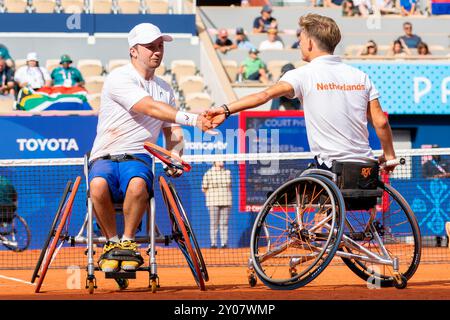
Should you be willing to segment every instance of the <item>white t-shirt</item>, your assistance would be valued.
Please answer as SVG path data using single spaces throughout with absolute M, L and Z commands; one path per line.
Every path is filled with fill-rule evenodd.
M 379 93 L 369 78 L 367 74 L 351 66 L 344 64 L 338 56 L 328 55 L 313 59 L 309 64 L 288 72 L 279 80 L 289 83 L 293 88 L 296 96 L 303 105 L 309 145 L 312 151 L 318 158 L 320 164 L 324 163 L 330 167 L 333 160 L 361 162 L 373 158 L 373 154 L 368 141 L 367 114 L 368 102 L 379 97 Z
M 144 141 L 149 141 L 155 143 L 162 128 L 169 127 L 178 125 L 165 122 L 131 110 L 134 105 L 146 96 L 151 96 L 154 100 L 166 103 L 176 108 L 174 93 L 170 86 L 160 78 L 155 76 L 152 80 L 146 81 L 135 69 L 130 63 L 121 67 L 114 69 L 107 77 L 104 84 L 101 96 L 101 101 L 98 119 L 97 134 L 93 146 L 90 159 L 94 159 L 108 154 L 113 155 L 127 153 L 131 154 L 140 153 L 148 153 L 143 147 Z
M 265 40 L 261 42 L 259 48 L 260 51 L 267 50 L 282 50 L 284 47 L 283 43 L 281 41 L 277 40 L 273 42 L 270 42 L 269 40 Z
M 22 66 L 15 72 L 14 80 L 19 83 L 24 83 L 25 81 L 28 85 L 34 89 L 40 88 L 44 86 L 46 81 L 52 80 L 51 79 L 50 75 L 46 68 L 40 67 L 34 67 Z

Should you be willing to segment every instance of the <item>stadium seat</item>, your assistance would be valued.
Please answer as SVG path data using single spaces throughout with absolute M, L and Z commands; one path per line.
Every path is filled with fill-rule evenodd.
M 222 63 L 227 74 L 229 78 L 232 83 L 236 81 L 236 79 L 238 72 L 239 67 L 237 62 L 234 60 L 222 60 Z
M 82 13 L 84 10 L 84 0 L 61 0 L 61 6 L 62 6 L 65 13 L 73 14 L 74 13 Z
M 36 13 L 51 13 L 55 12 L 56 2 L 55 0 L 33 0 L 33 6 L 35 10 Z
M 27 63 L 26 59 L 16 59 L 15 61 L 14 59 L 15 66 L 15 70 L 16 70 L 25 65 L 26 65 L 26 61 Z
M 201 92 L 199 93 L 192 93 L 185 96 L 186 109 L 196 113 L 201 113 L 205 111 L 212 106 L 213 101 L 212 100 L 209 94 Z
M 181 77 L 186 76 L 195 75 L 196 71 L 196 67 L 194 61 L 190 60 L 173 60 L 171 64 L 171 72 L 174 74 L 177 81 L 178 82 Z
M 345 56 L 355 56 L 359 53 L 362 48 L 363 50 L 364 45 L 349 45 L 347 46 L 346 47 L 344 53 Z
M 14 109 L 15 100 L 12 98 L 0 98 L 0 113 L 11 113 Z
M 188 95 L 192 93 L 200 92 L 204 89 L 205 85 L 203 78 L 203 77 L 193 75 L 195 76 L 187 76 L 181 77 L 178 86 L 179 84 L 179 90 L 182 90 L 184 95 Z
M 93 12 L 99 14 L 108 14 L 112 13 L 112 0 L 96 0 L 94 1 L 93 2 Z
M 167 14 L 168 12 L 169 4 L 168 0 L 146 0 L 147 9 L 147 13 L 154 14 Z
M 127 59 L 113 59 L 109 61 L 107 71 L 110 72 L 114 70 L 116 68 L 120 67 L 129 63 L 131 61 Z
M 160 66 L 155 70 L 155 75 L 157 76 L 161 76 L 165 74 L 167 70 L 166 69 L 164 62 L 161 62 Z
M 279 78 L 281 74 L 281 68 L 285 65 L 289 63 L 289 61 L 287 60 L 273 60 L 268 62 L 267 63 L 267 68 L 272 77 L 272 81 L 278 81 Z
M 55 68 L 59 67 L 60 63 L 60 59 L 49 59 L 46 61 L 46 65 L 45 65 L 50 74 Z
M 430 44 L 429 49 L 432 54 L 440 55 L 444 54 L 445 49 L 444 46 L 440 45 L 431 45 Z
M 137 14 L 141 13 L 141 5 L 140 0 L 118 0 L 118 7 L 120 8 L 120 12 L 124 14 Z
M 101 99 L 101 94 L 89 94 L 88 99 L 88 101 L 90 105 L 94 111 L 98 111 L 100 107 Z
M 103 72 L 103 67 L 101 61 L 96 59 L 83 59 L 78 61 L 77 67 L 82 74 L 84 78 L 86 78 L 94 76 L 100 76 Z
M 10 13 L 22 13 L 26 12 L 27 6 L 27 0 L 4 0 L 4 6 L 6 7 L 6 11 Z
M 85 87 L 89 94 L 94 94 L 101 93 L 105 79 L 103 76 L 93 76 L 85 79 Z

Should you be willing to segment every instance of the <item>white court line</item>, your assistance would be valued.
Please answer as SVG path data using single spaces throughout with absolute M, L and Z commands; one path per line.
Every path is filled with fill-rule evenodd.
M 18 282 L 30 285 L 35 285 L 37 284 L 33 283 L 19 279 L 11 277 L 7 277 L 7 276 L 0 275 L 0 279 L 4 279 Z

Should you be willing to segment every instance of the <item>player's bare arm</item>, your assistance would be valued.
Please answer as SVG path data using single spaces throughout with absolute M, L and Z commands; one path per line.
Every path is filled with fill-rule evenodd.
M 227 107 L 230 115 L 245 110 L 257 107 L 275 98 L 282 97 L 280 96 L 293 97 L 294 95 L 294 89 L 290 84 L 286 82 L 281 81 L 260 92 L 246 96 L 228 105 L 211 108 L 206 114 L 206 118 L 211 120 L 213 128 L 215 128 L 221 124 L 226 119 L 227 115 Z
M 383 151 L 383 155 L 379 159 L 380 162 L 383 162 L 387 160 L 391 160 L 396 158 L 393 144 L 393 138 L 391 128 L 387 117 L 383 111 L 380 104 L 378 99 L 374 99 L 368 103 L 367 116 L 368 120 L 373 126 L 380 141 Z M 391 167 L 387 167 L 386 170 L 389 171 L 394 170 L 395 166 Z
M 205 118 L 203 115 L 199 115 L 191 113 L 185 113 L 178 111 L 171 106 L 165 103 L 157 101 L 148 96 L 142 99 L 133 106 L 132 109 L 134 112 L 141 113 L 154 118 L 167 122 L 184 124 L 193 126 L 197 126 L 200 130 L 206 131 L 212 129 L 212 124 L 210 120 Z

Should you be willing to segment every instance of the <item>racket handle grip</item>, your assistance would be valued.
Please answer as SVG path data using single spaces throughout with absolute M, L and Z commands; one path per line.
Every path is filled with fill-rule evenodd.
M 406 162 L 405 158 L 395 158 L 397 159 L 388 160 L 385 162 L 381 164 L 382 167 L 387 166 L 400 165 L 404 165 Z

